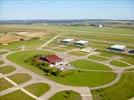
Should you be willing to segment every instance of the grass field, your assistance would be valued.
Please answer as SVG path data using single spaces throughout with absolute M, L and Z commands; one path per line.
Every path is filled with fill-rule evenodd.
M 112 70 L 112 69 L 105 65 L 98 63 L 87 60 L 77 60 L 75 61 L 70 63 L 71 65 L 77 68 L 85 69 L 92 70 Z
M 43 75 L 44 75 L 43 71 L 42 71 L 38 68 L 28 63 L 25 63 L 24 61 L 38 54 L 42 54 L 45 55 L 50 54 L 54 54 L 52 52 L 43 50 L 26 50 L 28 51 L 19 52 L 12 54 L 8 56 L 7 57 L 7 58 L 16 63 L 20 65 L 33 71 L 37 73 L 39 73 Z M 23 56 L 24 55 L 26 56 Z
M 101 29 L 97 27 L 83 26 L 63 26 L 49 25 L 45 26 L 40 24 L 41 25 L 37 24 L 32 24 L 34 25 L 5 25 L 1 26 L 1 32 L 4 33 L 2 32 L 6 32 L 23 31 L 21 30 L 26 31 L 38 31 L 52 33 L 60 33 L 64 35 L 64 37 L 67 37 L 80 39 L 84 39 L 94 42 L 100 42 L 104 44 L 104 45 L 108 43 L 111 45 L 116 43 L 115 42 L 121 43 L 125 43 L 129 46 L 134 48 L 133 44 L 134 42 L 133 43 L 134 39 L 133 36 L 134 30 L 130 29 L 116 28 L 105 27 L 101 28 Z
M 93 60 L 102 61 L 108 60 L 109 59 L 104 57 L 98 56 L 89 56 L 88 58 Z
M 29 75 L 25 73 L 16 73 L 18 74 L 14 74 L 10 76 L 7 77 L 16 83 L 19 84 L 29 81 L 32 77 Z
M 67 91 L 61 91 L 52 96 L 49 100 L 82 100 L 81 96 L 79 96 L 81 95 L 73 91 L 65 90 Z
M 111 52 L 100 50 L 97 51 L 100 52 L 100 56 L 109 57 L 111 58 L 115 56 L 121 56 L 121 55 Z
M 110 82 L 115 78 L 116 74 L 114 73 L 110 73 L 96 72 L 82 71 L 80 72 L 76 71 L 72 71 L 75 73 L 71 75 L 69 75 L 66 77 L 48 77 L 49 78 L 63 84 L 73 85 L 82 86 L 96 86 L 108 83 Z M 28 51 L 19 52 L 9 55 L 7 58 L 16 63 L 33 71 L 41 75 L 46 77 L 44 74 L 44 72 L 40 70 L 36 67 L 31 65 L 32 64 L 25 63 L 24 61 L 29 58 L 32 57 L 37 54 L 48 54 L 49 52 L 49 54 L 52 52 L 44 51 L 30 51 L 32 50 Z M 107 67 L 106 67 L 106 69 L 111 69 Z M 104 69 L 103 67 L 102 69 Z M 24 55 L 26 56 L 23 56 Z M 84 81 L 81 81 L 82 80 Z
M 32 84 L 31 84 L 25 87 L 26 90 L 33 94 L 37 96 L 40 96 L 46 92 L 50 89 L 49 85 L 44 83 L 34 83 Z
M 68 54 L 76 56 L 84 56 L 88 54 L 88 53 L 80 51 L 72 51 L 68 53 Z
M 31 39 L 33 40 L 22 41 L 11 43 L 5 46 L 6 45 L 0 45 L 0 48 L 3 49 L 13 49 L 18 48 L 24 45 L 27 47 L 34 47 L 34 48 L 44 43 L 44 41 L 43 40 L 35 39 Z
M 122 67 L 128 67 L 129 65 L 120 61 L 116 60 L 114 60 L 110 62 L 110 64 L 115 66 Z
M 49 78 L 56 81 L 57 82 L 68 85 L 79 86 L 88 86 L 90 87 L 102 85 L 106 84 L 112 81 L 116 76 L 116 74 L 111 72 L 100 72 L 84 71 L 73 71 L 73 74 L 69 75 L 65 77 L 47 77 Z
M 12 84 L 5 79 L 4 78 L 0 78 L 0 91 L 7 89 L 13 86 Z M 3 100 L 2 98 L 1 100 Z
M 108 47 L 109 47 L 109 45 L 101 43 L 97 42 L 99 43 L 94 43 L 94 42 L 89 45 L 93 48 L 95 48 L 104 49 Z
M 129 47 L 134 48 L 134 30 L 132 29 L 115 28 L 105 27 L 101 28 L 85 26 L 62 26 L 48 25 L 46 26 L 33 24 L 35 25 L 7 25 L 1 26 L 1 33 L 7 32 L 11 32 L 32 31 L 40 32 L 57 33 L 62 35 L 62 37 L 69 38 L 88 40 L 91 44 L 90 45 L 91 47 L 99 49 L 105 49 L 110 46 L 114 44 L 123 44 L 128 46 Z M 78 86 L 88 86 L 90 87 L 102 85 L 106 84 L 110 82 L 115 78 L 116 74 L 111 72 L 103 72 L 83 71 L 79 71 L 73 70 L 73 74 L 69 75 L 65 77 L 48 77 L 48 78 L 56 81 L 57 82 L 64 84 Z M 134 77 L 134 73 L 123 73 L 123 74 L 119 82 L 112 86 L 104 89 L 96 90 L 92 91 L 94 99 L 95 100 L 126 100 L 132 97 L 134 97 Z M 39 74 L 45 77 L 44 72 L 40 70 L 36 67 L 24 62 L 27 59 L 37 54 L 48 54 L 51 52 L 45 51 L 25 51 L 9 55 L 7 58 L 14 62 Z M 48 37 L 42 37 L 43 40 L 34 40 L 19 42 L 12 43 L 6 46 L 0 45 L 0 49 L 7 48 L 17 48 L 18 46 L 25 45 L 29 48 L 36 47 L 40 45 L 46 41 L 47 40 L 51 38 L 51 36 L 46 36 Z M 74 63 L 75 67 L 86 69 L 99 70 L 112 70 L 107 66 L 106 66 L 92 62 L 83 61 L 81 62 L 76 62 Z M 108 51 L 96 50 L 101 53 L 99 54 L 102 56 L 111 58 L 117 56 L 123 57 L 124 58 L 119 60 L 121 60 L 131 64 L 134 65 L 134 56 L 120 55 L 122 54 L 107 52 Z M 17 92 L 16 91 L 12 93 L 4 96 L 3 96 L 2 100 L 9 100 L 9 98 L 12 100 L 16 100 L 20 99 L 27 100 L 34 100 L 22 92 L 21 91 Z M 58 93 L 54 96 L 52 100 L 55 100 L 56 97 L 64 100 L 62 96 L 66 93 L 64 92 L 60 93 Z M 59 46 L 60 45 L 55 42 L 50 43 L 46 48 L 59 47 Z M 105 59 L 100 57 L 92 56 L 88 58 L 95 60 L 102 61 Z M 75 52 L 71 54 L 73 55 L 80 56 L 86 55 L 84 52 L 84 54 L 80 52 Z M 116 61 L 117 66 L 123 66 L 125 65 L 121 63 Z M 62 47 L 69 50 L 75 47 L 71 46 L 73 47 L 65 46 L 67 47 Z M 63 51 L 58 49 L 57 51 Z M 57 96 L 57 94 L 59 95 L 61 96 Z M 48 39 L 43 39 L 46 38 Z
M 0 61 L 0 65 L 1 65 L 5 62 L 2 61 Z
M 17 69 L 12 66 L 3 66 L 1 67 L 0 68 L 0 73 L 4 74 L 12 72 Z
M 134 80 L 133 76 L 134 78 L 134 73 L 132 72 L 128 72 L 130 73 L 123 73 L 121 78 L 120 81 L 119 81 L 114 85 L 110 87 L 102 89 L 97 90 L 93 90 L 92 92 L 93 94 L 94 100 L 127 100 L 133 97 L 134 97 L 134 91 L 133 93 L 134 89 Z
M 8 94 L 1 96 L 0 95 L 0 100 L 19 100 L 17 99 L 22 100 L 36 100 L 32 98 L 20 90 L 18 90 L 13 92 L 12 92 Z

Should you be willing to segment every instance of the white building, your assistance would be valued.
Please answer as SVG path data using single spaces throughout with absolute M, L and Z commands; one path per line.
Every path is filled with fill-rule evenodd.
M 100 28 L 102 28 L 104 26 L 100 24 L 99 27 Z
M 72 44 L 74 41 L 74 39 L 64 39 L 60 41 L 62 42 L 60 43 L 67 44 Z
M 124 51 L 126 49 L 126 45 L 113 45 L 111 46 L 107 49 L 118 51 Z
M 81 40 L 77 41 L 74 43 L 77 47 L 78 46 L 85 47 L 89 45 L 89 41 Z

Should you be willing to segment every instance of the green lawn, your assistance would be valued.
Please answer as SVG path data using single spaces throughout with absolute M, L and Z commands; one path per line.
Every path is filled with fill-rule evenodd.
M 100 55 L 106 57 L 110 57 L 111 58 L 115 56 L 122 56 L 115 53 L 106 51 L 98 50 L 99 53 L 100 51 Z
M 0 61 L 0 65 L 1 65 L 5 62 L 2 61 Z
M 88 53 L 80 51 L 72 51 L 68 53 L 68 54 L 76 56 L 84 56 L 88 54 Z
M 22 66 L 31 70 L 35 72 L 40 73 L 43 75 L 45 74 L 38 68 L 28 63 L 25 63 L 24 61 L 38 54 L 42 54 L 45 55 L 50 54 L 54 54 L 52 52 L 43 50 L 27 50 L 25 51 L 19 52 L 12 54 L 8 56 L 7 57 L 7 58 L 16 63 Z
M 110 64 L 115 66 L 122 67 L 128 67 L 129 65 L 120 61 L 116 60 L 114 60 L 110 62 Z
M 18 74 L 14 74 L 10 76 L 7 77 L 16 83 L 19 84 L 29 81 L 32 77 L 29 75 L 25 73 L 16 73 Z
M 106 84 L 112 81 L 116 76 L 116 74 L 111 72 L 101 72 L 85 71 L 76 71 L 72 70 L 73 74 L 68 75 L 64 77 L 47 77 L 49 78 L 56 81 L 57 82 L 68 85 L 79 86 L 87 86 L 92 87 Z
M 20 90 L 16 90 L 18 91 L 15 91 L 11 93 L 1 96 L 0 95 L 0 100 L 36 100 L 26 94 Z
M 0 73 L 4 74 L 12 72 L 15 70 L 16 70 L 16 68 L 12 66 L 3 66 L 1 67 L 0 68 Z
M 134 91 L 133 93 L 134 89 L 134 72 L 130 72 L 126 73 L 123 73 L 121 79 L 114 85 L 113 86 L 102 89 L 94 90 L 92 92 L 94 100 L 127 100 L 133 97 L 134 97 Z
M 12 84 L 5 79 L 4 78 L 0 78 L 0 91 L 7 89 L 13 86 Z
M 41 96 L 42 95 L 50 89 L 49 85 L 44 83 L 34 83 L 32 84 L 31 84 L 25 87 L 26 90 L 33 94 L 37 96 Z
M 105 65 L 98 63 L 87 60 L 77 60 L 75 61 L 70 63 L 71 65 L 77 68 L 85 69 L 92 70 L 113 70 L 111 68 Z
M 72 71 L 75 73 L 71 75 L 67 75 L 67 77 L 49 77 L 47 78 L 49 78 L 63 84 L 73 85 L 82 86 L 96 86 L 108 83 L 110 82 L 115 78 L 116 74 L 114 73 L 97 72 L 82 71 L 78 72 L 79 71 Z M 16 63 L 33 71 L 45 77 L 46 77 L 48 76 L 43 75 L 45 74 L 43 71 L 36 67 L 28 63 L 25 63 L 24 61 L 29 58 L 32 57 L 37 54 L 47 54 L 52 52 L 44 51 L 30 51 L 32 50 L 28 51 L 19 52 L 9 55 L 7 58 Z M 110 68 L 107 67 L 105 68 L 110 70 Z M 102 69 L 104 69 L 103 67 Z M 24 55 L 26 56 L 23 56 Z M 84 81 L 81 81 L 82 80 Z
M 104 57 L 98 56 L 89 56 L 88 58 L 93 60 L 102 61 L 108 60 L 109 59 Z
M 82 100 L 81 96 L 79 96 L 81 95 L 75 92 L 70 90 L 71 91 L 67 90 L 65 91 L 61 91 L 52 96 L 49 100 Z

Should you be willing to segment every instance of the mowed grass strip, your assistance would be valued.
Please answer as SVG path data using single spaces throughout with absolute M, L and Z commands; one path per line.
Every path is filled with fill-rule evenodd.
M 110 72 L 99 72 L 85 71 L 81 71 L 71 70 L 72 72 L 73 73 L 64 77 L 55 77 L 51 76 L 53 77 L 47 77 L 49 78 L 56 81 L 57 82 L 67 85 L 78 86 L 87 86 L 91 87 L 103 85 L 108 83 L 114 80 L 116 76 L 116 73 Z
M 34 83 L 32 84 L 31 84 L 25 87 L 26 90 L 33 94 L 37 96 L 41 96 L 42 95 L 50 89 L 49 85 L 45 83 Z
M 121 78 L 117 83 L 112 86 L 102 89 L 94 90 L 92 91 L 93 97 L 94 100 L 127 100 L 133 97 L 134 97 L 134 91 L 133 93 L 134 89 L 134 72 L 126 72 L 122 74 Z
M 5 74 L 12 72 L 16 70 L 16 68 L 12 66 L 4 66 L 0 67 L 0 73 Z
M 29 81 L 29 80 L 33 78 L 28 74 L 26 73 L 16 73 L 18 74 L 14 74 L 10 76 L 7 77 L 16 83 L 19 84 Z
M 128 67 L 129 65 L 123 62 L 116 60 L 114 60 L 110 62 L 110 64 L 115 66 L 122 67 Z
M 77 68 L 91 70 L 113 70 L 111 68 L 103 64 L 98 63 L 87 60 L 77 60 L 70 63 L 70 64 L 75 67 Z
M 82 100 L 82 99 L 80 95 L 80 94 L 70 90 L 64 90 L 66 91 L 61 91 L 52 96 L 49 100 Z
M 26 94 L 20 90 L 18 90 L 13 92 L 12 92 L 2 96 L 0 96 L 0 100 L 36 100 Z
M 88 54 L 88 53 L 80 51 L 72 51 L 68 53 L 68 54 L 76 56 L 84 56 Z
M 2 61 L 0 61 L 0 65 L 1 65 L 5 62 Z
M 102 61 L 108 60 L 109 59 L 104 57 L 98 56 L 89 56 L 88 58 L 93 60 Z
M 5 79 L 4 78 L 0 78 L 0 91 L 7 89 L 13 86 L 12 84 Z M 1 100 L 3 100 L 2 98 Z

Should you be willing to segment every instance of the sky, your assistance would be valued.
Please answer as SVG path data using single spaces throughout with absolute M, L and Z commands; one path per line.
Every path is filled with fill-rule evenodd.
M 116 19 L 134 20 L 134 0 L 0 0 L 0 19 L 3 20 L 20 20 L 39 19 L 61 20 L 66 19 Z

